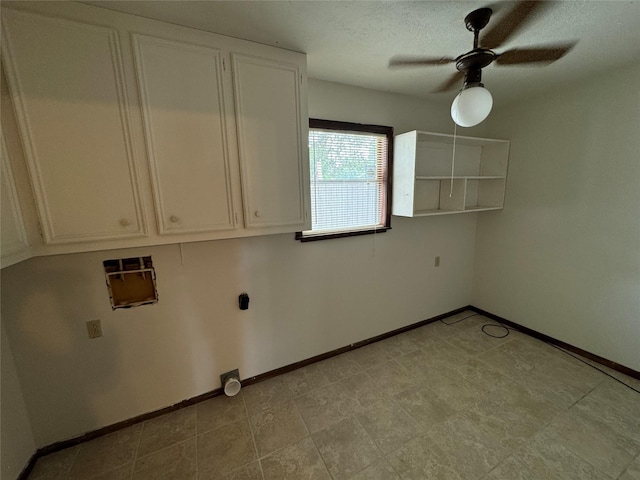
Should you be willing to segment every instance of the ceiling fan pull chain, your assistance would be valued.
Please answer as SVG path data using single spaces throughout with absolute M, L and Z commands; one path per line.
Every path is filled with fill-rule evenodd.
M 456 142 L 457 134 L 457 126 L 458 126 L 456 122 L 454 122 L 453 148 L 452 151 L 452 163 L 451 176 L 450 189 L 450 193 L 449 197 L 451 198 L 453 194 L 454 173 L 455 159 Z

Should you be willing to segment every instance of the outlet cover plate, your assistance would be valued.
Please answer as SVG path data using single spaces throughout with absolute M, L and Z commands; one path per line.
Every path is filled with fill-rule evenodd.
M 87 328 L 88 336 L 90 339 L 97 338 L 102 336 L 101 322 L 98 318 L 97 320 L 93 320 L 89 321 L 86 322 Z

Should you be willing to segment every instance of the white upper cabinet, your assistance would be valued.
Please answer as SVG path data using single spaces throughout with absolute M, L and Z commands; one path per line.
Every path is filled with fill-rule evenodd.
M 117 32 L 112 29 L 8 10 L 2 13 L 3 51 L 11 90 L 45 242 L 51 244 L 143 236 L 146 232 L 137 183 L 126 89 L 124 85 L 122 61 Z
M 145 131 L 158 225 L 160 234 L 215 231 L 235 228 L 229 150 L 227 138 L 227 120 L 222 73 L 222 59 L 220 50 L 134 34 L 133 38 L 139 85 L 142 101 Z
M 238 130 L 238 139 L 243 191 L 245 222 L 246 227 L 282 226 L 289 225 L 303 231 L 307 226 L 305 220 L 305 172 L 299 159 L 305 154 L 302 150 L 306 145 L 308 128 L 304 127 L 300 114 L 301 104 L 300 86 L 302 81 L 302 73 L 299 65 L 242 55 L 232 54 L 232 62 Z
M 1 156 L 0 160 L 1 166 L 1 184 L 0 189 L 1 197 L 0 201 L 1 213 L 1 245 L 0 249 L 1 255 L 1 266 L 4 267 L 28 258 L 30 255 L 22 214 L 15 186 L 15 180 L 4 141 L 4 135 L 0 137 L 1 148 Z
M 33 255 L 133 247 L 299 231 L 309 228 L 308 135 L 306 55 L 289 51 L 74 2 L 11 2 L 2 4 L 3 57 L 43 239 L 30 237 Z

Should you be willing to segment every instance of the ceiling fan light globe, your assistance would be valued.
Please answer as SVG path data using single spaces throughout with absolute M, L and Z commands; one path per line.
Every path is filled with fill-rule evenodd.
M 451 114 L 452 118 L 456 124 L 462 127 L 471 127 L 477 125 L 486 119 L 491 111 L 493 103 L 493 99 L 491 93 L 485 88 L 481 86 L 476 86 L 465 89 L 456 96 L 451 107 Z

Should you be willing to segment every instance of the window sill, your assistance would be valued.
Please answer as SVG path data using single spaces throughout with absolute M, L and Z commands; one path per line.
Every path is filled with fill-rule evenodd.
M 295 232 L 295 239 L 304 242 L 308 242 L 338 238 L 342 238 L 365 235 L 383 233 L 392 228 L 390 227 L 381 227 L 362 230 L 342 231 L 303 235 L 305 232 Z

